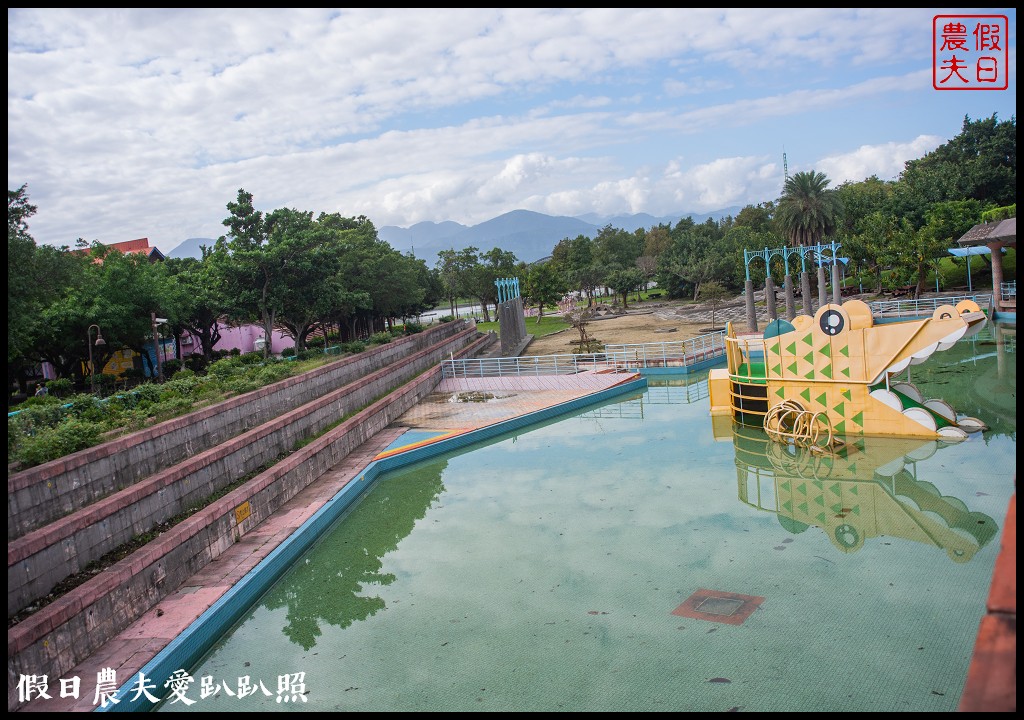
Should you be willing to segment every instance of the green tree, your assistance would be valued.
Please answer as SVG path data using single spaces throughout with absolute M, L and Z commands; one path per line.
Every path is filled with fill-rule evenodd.
M 783 194 L 778 203 L 775 218 L 782 234 L 794 246 L 813 246 L 821 244 L 823 238 L 835 232 L 841 211 L 837 197 L 833 191 L 828 190 L 829 180 L 823 173 L 812 171 L 797 173 L 786 180 Z
M 551 262 L 542 262 L 530 266 L 524 283 L 524 297 L 532 305 L 536 305 L 538 309 L 537 323 L 540 323 L 546 305 L 555 305 L 564 295 L 566 290 L 564 280 Z
M 718 304 L 730 295 L 725 286 L 714 280 L 704 283 L 702 290 L 703 300 L 712 304 L 712 331 L 716 326 L 716 312 Z
M 220 330 L 223 322 L 223 317 L 228 304 L 222 293 L 222 289 L 211 263 L 206 260 L 210 251 L 204 247 L 202 261 L 195 258 L 168 258 L 165 263 L 171 285 L 171 292 L 176 295 L 181 314 L 175 320 L 176 329 L 187 332 L 199 341 L 201 351 L 206 363 L 212 362 L 214 348 L 221 338 Z
M 925 215 L 933 204 L 944 201 L 976 200 L 985 204 L 1007 205 L 1016 201 L 1016 127 L 1015 116 L 1001 123 L 994 113 L 990 118 L 972 121 L 968 116 L 964 118 L 961 131 L 958 135 L 921 158 L 908 161 L 897 182 L 898 214 L 911 220 L 916 228 L 926 224 Z

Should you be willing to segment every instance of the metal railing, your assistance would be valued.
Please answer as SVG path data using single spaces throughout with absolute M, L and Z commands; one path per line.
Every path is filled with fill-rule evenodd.
M 683 340 L 659 343 L 625 344 L 605 344 L 605 352 L 617 355 L 621 354 L 632 367 L 687 367 L 713 358 L 725 356 L 725 331 L 722 330 Z
M 591 354 L 566 354 L 539 356 L 450 359 L 442 362 L 442 375 L 443 379 L 460 378 L 518 376 L 563 375 L 575 374 L 590 370 L 601 370 L 611 368 L 621 368 L 616 363 L 616 358 L 609 358 L 604 352 Z
M 576 374 L 580 372 L 611 369 L 621 371 L 653 367 L 688 367 L 725 355 L 725 330 L 680 341 L 644 344 L 611 344 L 605 346 L 604 352 L 585 354 L 563 354 L 539 356 L 453 359 L 442 361 L 442 375 L 443 379 L 486 377 L 558 375 Z
M 1004 302 L 1015 301 L 1016 297 L 1016 281 L 1009 282 L 1004 282 L 1000 284 L 1001 300 Z
M 912 300 L 876 301 L 869 303 L 874 317 L 879 318 L 893 318 L 926 317 L 931 316 L 940 305 L 955 305 L 965 299 L 974 300 L 983 310 L 989 306 L 992 298 L 991 294 L 968 295 L 937 297 Z

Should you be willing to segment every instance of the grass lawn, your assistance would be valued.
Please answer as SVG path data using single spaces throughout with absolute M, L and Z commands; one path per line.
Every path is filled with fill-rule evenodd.
M 571 326 L 562 319 L 560 315 L 556 314 L 549 315 L 545 314 L 538 323 L 536 318 L 526 318 L 526 332 L 537 337 L 541 337 L 564 329 Z M 489 323 L 477 323 L 477 328 L 483 332 L 493 331 L 500 334 L 499 322 L 491 322 Z

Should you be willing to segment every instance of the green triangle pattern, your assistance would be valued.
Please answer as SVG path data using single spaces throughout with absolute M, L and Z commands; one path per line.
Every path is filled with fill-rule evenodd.
M 832 365 L 830 364 L 824 367 L 820 370 L 821 374 L 830 379 L 832 379 Z
M 798 508 L 802 513 L 807 514 L 809 509 L 807 504 L 806 502 L 799 505 Z
M 851 419 L 853 423 L 863 426 L 863 412 L 857 412 Z
M 827 357 L 831 357 L 831 344 L 826 344 L 821 348 L 820 347 L 819 352 Z
M 855 505 L 852 509 L 852 511 L 854 514 L 859 516 L 861 514 L 859 505 Z
M 849 356 L 849 350 L 848 346 L 844 346 L 839 349 L 840 353 L 844 356 L 848 358 Z
M 803 377 L 807 379 L 814 379 L 814 373 L 813 369 Z
M 822 507 L 826 506 L 825 505 L 824 495 L 816 495 L 815 500 L 816 504 Z
M 776 342 L 769 346 L 768 347 L 768 351 L 772 353 L 780 353 L 780 347 L 781 343 Z
M 848 379 L 850 376 L 850 372 L 849 368 L 842 368 L 841 370 L 842 374 L 846 376 Z
M 824 525 L 826 521 L 826 517 L 824 513 L 819 513 L 816 517 L 815 519 L 820 523 L 818 524 Z
M 778 365 L 773 366 L 770 371 L 773 376 L 781 376 L 782 372 L 782 368 L 781 364 L 776 364 Z
M 787 369 L 791 374 L 796 374 L 797 370 L 797 363 L 795 362 L 788 366 Z
M 843 390 L 842 393 L 841 393 L 846 400 L 851 400 L 852 402 L 852 392 L 849 390 Z
M 788 512 L 792 512 L 792 504 L 790 500 L 786 500 L 782 505 L 783 509 L 787 511 Z
M 814 480 L 816 481 L 812 481 L 812 485 L 820 491 L 823 490 L 824 485 L 822 481 L 820 480 Z
M 845 420 L 838 422 L 834 427 L 836 433 L 841 435 L 846 432 L 845 425 Z
M 813 345 L 813 335 L 809 333 L 802 339 L 804 343 L 808 344 L 809 345 Z
M 851 494 L 857 495 L 858 493 L 857 487 L 855 484 L 850 490 Z
M 841 402 L 832 409 L 836 412 L 840 417 L 845 417 L 845 403 Z
M 797 491 L 805 495 L 808 493 L 806 483 L 802 483 L 796 487 Z
M 804 398 L 807 402 L 810 402 L 810 390 L 809 388 L 805 388 L 800 394 L 800 396 Z
M 815 398 L 815 402 L 822 406 L 826 406 L 827 398 L 827 393 L 823 392 Z
M 856 474 L 856 463 L 852 463 L 849 467 L 849 470 L 851 474 Z
M 787 353 L 795 355 L 796 351 L 796 343 L 795 341 L 789 345 L 785 348 Z
M 839 483 L 835 483 L 829 487 L 829 490 L 833 493 L 839 496 L 841 487 Z
M 785 387 L 781 387 L 776 390 L 776 395 L 779 397 L 784 399 L 785 395 Z
M 789 480 L 787 480 L 782 483 L 780 483 L 780 488 L 787 491 L 787 492 L 791 491 L 791 485 Z
M 802 358 L 806 361 L 813 364 L 814 360 L 813 351 L 806 353 L 806 355 Z
M 832 512 L 836 514 L 840 514 L 842 510 L 842 503 L 835 503 L 829 508 L 833 511 Z

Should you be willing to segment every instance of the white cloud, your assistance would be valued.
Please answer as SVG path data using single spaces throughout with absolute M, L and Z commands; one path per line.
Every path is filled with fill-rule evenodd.
M 816 164 L 815 169 L 823 173 L 830 178 L 832 188 L 846 181 L 859 181 L 874 175 L 883 180 L 894 180 L 903 172 L 906 162 L 923 156 L 941 145 L 945 140 L 937 136 L 928 136 L 922 135 L 909 142 L 904 143 L 892 142 L 874 146 L 864 145 L 851 152 L 823 157 Z

